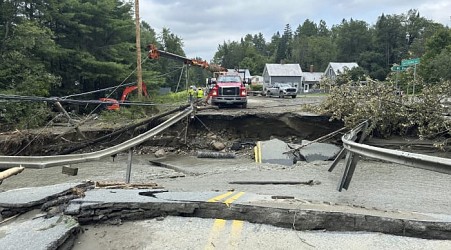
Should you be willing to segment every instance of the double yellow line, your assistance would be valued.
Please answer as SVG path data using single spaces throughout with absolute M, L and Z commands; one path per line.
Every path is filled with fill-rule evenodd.
M 218 247 L 221 243 L 221 235 L 226 225 L 227 221 L 223 219 L 215 219 L 214 223 L 210 232 L 207 244 L 204 249 L 214 249 Z M 229 248 L 233 248 L 237 249 L 238 245 L 238 241 L 243 227 L 244 221 L 234 220 L 232 222 L 231 229 L 228 241 Z M 235 201 L 241 197 L 245 192 L 239 192 L 233 196 L 234 192 L 228 192 L 223 194 L 221 194 L 206 201 L 209 202 L 222 202 L 228 206 Z
M 222 202 L 228 206 L 239 198 L 244 194 L 244 192 L 240 192 L 232 196 L 231 195 L 235 192 L 228 192 L 224 194 L 222 194 L 220 195 L 212 198 L 206 201 L 209 202 L 218 202 L 222 200 L 225 200 Z M 231 198 L 228 198 L 229 197 Z

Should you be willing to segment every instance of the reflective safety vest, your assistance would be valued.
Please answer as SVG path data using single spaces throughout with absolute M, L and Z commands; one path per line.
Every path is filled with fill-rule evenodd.
M 195 92 L 191 87 L 188 91 L 188 93 L 190 96 L 194 96 Z
M 197 91 L 197 98 L 203 98 L 204 97 L 204 93 L 202 89 L 200 87 Z

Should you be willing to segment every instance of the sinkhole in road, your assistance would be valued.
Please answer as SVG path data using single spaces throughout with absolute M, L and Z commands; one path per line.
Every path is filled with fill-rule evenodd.
M 328 116 L 308 115 L 303 115 L 296 113 L 268 113 L 228 115 L 229 114 L 199 114 L 183 120 L 142 144 L 141 146 L 164 147 L 169 147 L 182 150 L 187 149 L 199 149 L 208 148 L 210 143 L 214 140 L 229 144 L 237 141 L 244 142 L 251 142 L 267 140 L 274 138 L 278 138 L 287 142 L 297 143 L 303 140 L 313 140 L 343 127 L 343 123 L 339 121 L 330 121 Z M 107 128 L 101 129 L 95 128 L 84 131 L 88 139 L 84 140 L 80 139 L 75 131 L 58 138 L 55 133 L 27 134 L 9 138 L 0 142 L 0 153 L 7 155 L 55 155 L 65 151 L 66 149 L 109 134 L 117 129 Z M 140 127 L 131 129 L 119 135 L 112 136 L 106 140 L 73 152 L 78 153 L 99 150 L 106 147 L 116 145 L 146 131 L 163 121 L 156 121 Z

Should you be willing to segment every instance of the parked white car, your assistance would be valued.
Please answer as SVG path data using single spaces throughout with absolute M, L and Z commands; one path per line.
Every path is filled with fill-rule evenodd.
M 280 98 L 282 98 L 286 96 L 291 96 L 292 98 L 296 98 L 297 93 L 297 89 L 296 87 L 292 87 L 290 84 L 286 83 L 276 83 L 271 87 L 266 88 L 266 96 L 270 97 L 272 96 L 276 96 Z

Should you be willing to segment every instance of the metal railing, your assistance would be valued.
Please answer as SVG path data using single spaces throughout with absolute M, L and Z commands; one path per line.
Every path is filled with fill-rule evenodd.
M 26 168 L 44 168 L 85 162 L 98 160 L 104 157 L 114 155 L 120 152 L 122 152 L 140 144 L 163 131 L 179 121 L 193 112 L 193 107 L 191 106 L 171 117 L 159 125 L 144 133 L 120 144 L 114 146 L 106 149 L 94 152 L 79 154 L 48 156 L 0 156 L 0 169 L 5 169 L 21 165 Z
M 342 137 L 343 145 L 343 149 L 336 158 L 329 169 L 329 171 L 332 171 L 338 163 L 341 158 L 346 154 L 344 173 L 338 187 L 338 191 L 342 191 L 343 188 L 347 190 L 349 186 L 358 161 L 359 161 L 362 156 L 377 159 L 408 166 L 447 174 L 451 174 L 451 159 L 413 153 L 396 150 L 381 148 L 362 144 L 366 134 L 366 130 L 368 126 L 368 121 L 365 121 L 354 128 Z M 354 142 L 360 133 L 361 135 L 359 142 Z

